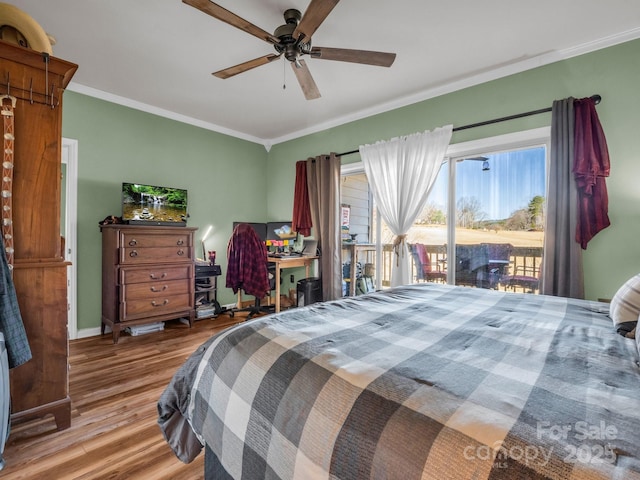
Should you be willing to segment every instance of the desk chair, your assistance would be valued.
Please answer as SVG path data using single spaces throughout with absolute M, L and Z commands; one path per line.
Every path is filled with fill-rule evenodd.
M 230 314 L 245 311 L 249 312 L 248 319 L 259 313 L 267 313 L 273 311 L 273 307 L 260 305 L 261 299 L 268 295 L 272 288 L 267 263 L 267 248 L 252 226 L 246 223 L 240 223 L 235 226 L 227 248 L 227 255 L 228 263 L 226 279 L 226 287 L 231 288 L 236 295 L 241 290 L 247 294 L 255 297 L 254 305 L 246 308 L 236 308 L 231 310 Z

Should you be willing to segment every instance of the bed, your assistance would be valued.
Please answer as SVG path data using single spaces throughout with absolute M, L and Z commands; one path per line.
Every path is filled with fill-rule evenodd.
M 181 367 L 158 401 L 158 423 L 175 454 L 186 463 L 205 450 L 205 478 L 226 479 L 539 479 L 640 479 L 640 367 L 636 341 L 617 334 L 606 303 L 424 283 L 318 304 L 261 317 L 228 329 L 207 340 Z

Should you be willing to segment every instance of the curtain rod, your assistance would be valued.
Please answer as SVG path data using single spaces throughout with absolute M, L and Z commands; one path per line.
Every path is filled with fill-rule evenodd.
M 521 113 L 484 121 L 472 124 L 455 127 L 453 128 L 453 132 L 479 127 L 525 117 L 553 111 L 551 106 L 547 108 L 540 109 Z M 339 157 L 359 153 L 359 149 L 346 152 L 335 154 Z M 600 103 L 602 99 L 600 95 L 596 94 L 590 97 L 596 105 Z

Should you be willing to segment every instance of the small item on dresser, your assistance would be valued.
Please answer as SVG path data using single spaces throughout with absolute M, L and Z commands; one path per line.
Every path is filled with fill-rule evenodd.
M 116 216 L 112 215 L 108 215 L 105 219 L 99 222 L 99 225 L 119 224 L 123 224 L 124 223 L 121 217 Z

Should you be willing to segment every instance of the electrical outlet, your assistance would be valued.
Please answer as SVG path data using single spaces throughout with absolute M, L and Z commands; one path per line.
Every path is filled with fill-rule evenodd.
M 294 283 L 295 279 L 293 274 L 291 274 L 290 277 L 290 282 L 293 283 Z

